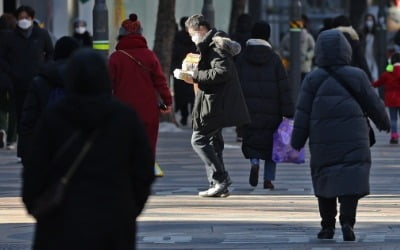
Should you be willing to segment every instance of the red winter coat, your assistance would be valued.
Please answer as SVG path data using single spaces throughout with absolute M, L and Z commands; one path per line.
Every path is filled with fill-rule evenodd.
M 155 156 L 155 152 L 158 132 L 159 120 L 159 116 L 158 99 L 157 94 L 159 94 L 163 102 L 168 106 L 172 104 L 172 99 L 170 91 L 167 85 L 166 78 L 163 72 L 159 61 L 154 53 L 148 49 L 146 41 L 143 36 L 136 34 L 129 34 L 120 39 L 116 47 L 117 51 L 112 53 L 109 60 L 109 66 L 112 79 L 114 95 L 120 100 L 135 110 L 144 123 L 153 151 Z M 124 50 L 144 65 L 150 72 L 145 69 L 129 57 L 118 50 Z
M 384 72 L 377 81 L 373 83 L 373 86 L 376 87 L 384 86 L 385 90 L 385 96 L 384 100 L 387 107 L 400 107 L 400 65 L 395 65 L 393 72 Z

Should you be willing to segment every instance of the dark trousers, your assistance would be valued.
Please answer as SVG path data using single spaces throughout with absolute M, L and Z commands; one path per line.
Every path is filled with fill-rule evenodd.
M 5 91 L 0 91 L 0 129 L 2 129 L 6 131 L 7 135 L 7 144 L 10 144 L 16 142 L 16 112 L 14 96 L 12 91 L 8 90 L 3 90 Z
M 191 142 L 194 150 L 199 156 L 205 165 L 208 180 L 211 185 L 222 182 L 228 178 L 228 173 L 225 168 L 223 161 L 223 157 L 224 141 L 222 135 L 222 129 L 217 129 L 212 131 L 207 132 L 199 131 L 193 131 Z
M 16 108 L 17 126 L 17 132 L 19 135 L 20 131 L 20 123 L 22 115 L 24 105 L 26 97 L 27 97 L 28 91 L 16 91 L 15 94 Z M 23 156 L 22 155 L 21 142 L 20 144 L 19 137 L 18 136 L 17 155 L 19 157 Z
M 340 206 L 340 211 L 339 220 L 341 225 L 348 224 L 353 228 L 356 220 L 356 211 L 358 203 L 358 196 L 341 196 L 337 198 L 326 198 L 318 197 L 319 210 L 321 218 L 322 219 L 321 224 L 322 228 L 335 228 L 335 222 L 336 222 L 335 218 L 337 214 L 337 199 L 339 200 Z

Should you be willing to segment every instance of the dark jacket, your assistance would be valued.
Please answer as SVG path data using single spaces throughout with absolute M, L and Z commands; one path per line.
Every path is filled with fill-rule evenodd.
M 368 127 L 364 115 L 365 111 L 380 130 L 387 130 L 391 127 L 383 104 L 372 88 L 365 72 L 358 68 L 350 66 L 351 58 L 351 48 L 345 37 L 337 30 L 326 30 L 319 35 L 316 48 L 316 62 L 319 67 L 330 67 L 349 83 L 346 85 L 356 93 L 355 99 L 341 84 L 347 83 L 339 83 L 323 69 L 317 69 L 308 75 L 303 82 L 296 109 L 293 134 L 291 144 L 296 149 L 303 147 L 308 139 L 311 156 L 311 161 L 310 165 L 314 190 L 316 196 L 328 198 L 347 195 L 363 196 L 369 194 L 369 176 L 371 164 L 371 155 L 369 143 Z
M 37 77 L 34 78 L 32 85 L 25 100 L 24 106 L 20 122 L 18 150 L 23 161 L 26 154 L 26 150 L 30 148 L 30 142 L 36 125 L 43 112 L 47 109 L 50 92 L 54 88 L 64 88 L 63 72 L 67 63 L 64 59 L 50 64 L 42 70 Z
M 272 50 L 271 46 L 267 41 L 259 39 L 252 39 L 247 42 L 247 46 L 237 61 L 237 67 L 240 81 L 251 119 L 251 124 L 245 126 L 243 137 L 242 149 L 243 153 L 246 158 L 271 159 L 273 134 L 279 125 L 283 116 L 289 117 L 293 117 L 294 113 L 293 87 L 289 83 L 288 78 L 279 56 Z
M 193 109 L 193 129 L 207 131 L 230 126 L 239 126 L 249 123 L 250 119 L 241 89 L 236 69 L 232 57 L 240 52 L 240 45 L 228 38 L 222 33 L 212 29 L 207 33 L 202 42 L 197 45 L 201 55 L 201 58 L 198 65 L 198 69 L 194 71 L 193 79 L 198 85 L 198 91 L 195 97 L 195 101 Z
M 5 69 L 7 66 L 6 62 L 0 58 L 0 93 L 3 92 L 7 91 L 11 89 L 12 83 L 6 70 Z M 0 30 L 0 48 L 4 47 L 6 45 L 4 44 L 7 39 L 7 35 L 8 37 L 12 32 L 12 30 Z
M 30 36 L 25 35 L 26 32 L 18 28 L 8 36 L 6 41 L 3 42 L 0 48 L 0 63 L 11 79 L 13 83 L 15 90 L 20 91 L 27 91 L 30 87 L 31 81 L 39 72 L 44 63 L 52 58 L 53 52 L 53 45 L 50 37 L 48 31 L 40 28 L 33 24 Z
M 184 30 L 178 31 L 175 36 L 173 50 L 171 65 L 171 73 L 176 69 L 182 69 L 182 63 L 184 59 L 188 53 L 196 53 L 196 46 L 192 41 L 190 35 Z M 187 105 L 188 102 L 193 103 L 194 97 L 194 93 L 193 86 L 179 79 L 174 78 L 174 92 L 175 102 L 177 109 L 183 105 Z
M 32 205 L 35 199 L 52 184 L 59 180 L 66 172 L 93 130 L 100 129 L 100 133 L 94 141 L 93 145 L 67 186 L 62 207 L 50 216 L 37 221 L 34 249 L 134 249 L 135 225 L 135 219 L 142 209 L 150 193 L 150 186 L 154 178 L 154 161 L 151 149 L 146 137 L 144 128 L 136 114 L 129 108 L 117 101 L 108 94 L 102 94 L 93 96 L 68 96 L 52 109 L 44 113 L 36 129 L 33 142 L 35 146 L 29 154 L 23 169 L 23 191 L 22 196 L 28 212 L 32 211 Z M 56 153 L 65 142 L 78 130 L 83 133 L 64 154 L 57 163 L 52 164 L 52 160 Z M 92 241 L 78 240 L 80 239 L 93 239 Z
M 93 39 L 89 32 L 87 31 L 82 34 L 79 34 L 75 32 L 73 35 L 73 36 L 79 43 L 81 48 L 82 47 L 90 47 L 90 49 L 93 45 Z

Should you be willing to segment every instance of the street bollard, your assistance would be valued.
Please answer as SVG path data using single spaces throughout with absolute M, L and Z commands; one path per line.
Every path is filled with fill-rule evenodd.
M 108 57 L 109 46 L 108 27 L 108 12 L 106 2 L 105 0 L 96 0 L 95 3 L 93 10 L 93 49 L 97 50 L 98 51 L 106 58 Z
M 301 2 L 297 0 L 292 0 L 290 10 L 290 57 L 289 72 L 289 76 L 290 84 L 292 84 L 294 91 L 294 100 L 296 100 L 300 89 L 301 81 L 301 53 L 300 49 L 301 33 L 303 26 L 301 15 Z

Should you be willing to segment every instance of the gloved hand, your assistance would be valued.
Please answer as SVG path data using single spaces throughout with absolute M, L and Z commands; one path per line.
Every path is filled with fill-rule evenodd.
M 182 79 L 182 70 L 180 69 L 175 69 L 173 72 L 175 78 L 178 79 Z

